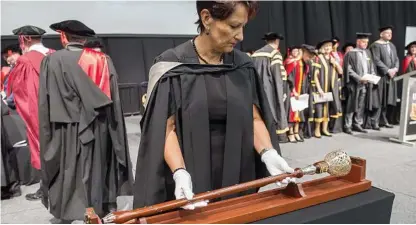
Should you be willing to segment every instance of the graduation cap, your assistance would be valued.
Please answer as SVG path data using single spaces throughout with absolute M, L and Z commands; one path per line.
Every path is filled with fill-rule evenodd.
M 387 26 L 380 27 L 379 30 L 380 33 L 386 30 L 390 29 L 394 29 L 395 28 L 391 25 L 385 25 Z
M 335 43 L 339 42 L 341 40 L 336 36 L 335 35 L 332 39 Z
M 262 39 L 263 40 L 275 40 L 279 39 L 280 40 L 284 40 L 284 39 L 283 35 L 272 32 L 267 32 L 269 33 L 266 33 Z
M 335 44 L 334 40 L 330 39 L 326 39 L 318 43 L 316 48 L 319 49 L 325 44 L 328 43 L 332 43 L 333 46 Z
M 372 34 L 371 33 L 367 33 L 357 32 L 356 34 L 356 38 L 359 39 L 365 39 L 369 38 Z
M 343 45 L 342 50 L 344 53 L 346 50 L 346 48 L 351 47 L 355 48 L 355 44 L 351 42 L 347 42 L 347 43 Z
M 40 36 L 46 33 L 46 31 L 38 27 L 31 25 L 25 25 L 27 26 L 23 26 L 15 29 L 11 32 L 15 35 L 32 36 Z
M 416 45 L 416 41 L 414 41 L 410 43 L 404 48 L 408 50 L 409 50 L 412 45 Z
M 308 52 L 312 54 L 313 54 L 317 55 L 318 53 L 317 49 L 313 46 L 306 44 L 304 44 L 301 46 L 304 51 L 306 50 Z
M 84 37 L 92 37 L 95 35 L 95 31 L 88 27 L 83 23 L 77 20 L 67 20 L 61 22 L 55 23 L 51 25 L 50 26 L 51 29 L 58 32 L 61 31 L 66 33 Z

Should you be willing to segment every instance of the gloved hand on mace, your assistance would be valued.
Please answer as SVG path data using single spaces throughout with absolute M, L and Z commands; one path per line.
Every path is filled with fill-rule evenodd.
M 323 160 L 310 165 L 301 169 L 297 168 L 294 173 L 288 174 L 283 174 L 260 179 L 236 185 L 216 190 L 195 195 L 192 200 L 182 199 L 175 200 L 162 203 L 147 207 L 140 208 L 132 210 L 115 212 L 109 214 L 102 219 L 102 223 L 124 223 L 131 220 L 143 217 L 146 217 L 182 207 L 188 204 L 215 199 L 245 191 L 250 189 L 259 188 L 269 184 L 279 182 L 289 177 L 301 178 L 305 175 L 310 175 L 328 173 L 333 176 L 345 176 L 350 172 L 352 165 L 350 157 L 344 151 L 334 151 L 327 154 Z

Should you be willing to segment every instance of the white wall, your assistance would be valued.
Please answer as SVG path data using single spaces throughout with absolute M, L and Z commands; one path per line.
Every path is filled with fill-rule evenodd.
M 99 34 L 113 34 L 117 33 L 130 34 L 167 34 L 192 35 L 197 33 L 195 22 L 197 18 L 195 1 L 35 1 L 31 2 L 13 1 L 1 1 L 1 35 L 10 35 L 13 29 L 28 24 L 34 25 L 43 28 L 49 33 L 56 33 L 49 29 L 50 24 L 64 20 L 71 19 L 76 19 L 81 21 L 93 29 Z

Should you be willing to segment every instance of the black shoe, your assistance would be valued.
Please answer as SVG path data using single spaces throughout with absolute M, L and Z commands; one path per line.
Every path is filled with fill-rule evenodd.
M 353 126 L 353 130 L 361 133 L 367 133 L 369 132 L 365 130 L 360 126 Z
M 31 193 L 26 195 L 25 198 L 29 201 L 37 201 L 42 199 L 43 197 L 43 195 L 41 191 L 39 190 L 35 193 Z
M 345 131 L 344 132 L 351 135 L 353 134 L 352 130 L 349 128 L 345 128 Z
M 296 141 L 300 142 L 304 142 L 304 139 L 297 133 L 296 132 L 294 136 L 295 136 Z

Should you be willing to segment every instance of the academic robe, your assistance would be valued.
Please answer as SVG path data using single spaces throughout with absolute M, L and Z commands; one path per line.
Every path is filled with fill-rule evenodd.
M 344 60 L 344 68 L 343 66 L 345 87 L 346 87 L 348 96 L 346 104 L 346 113 L 357 112 L 358 108 L 358 101 L 359 95 L 357 95 L 358 89 L 362 85 L 357 78 L 364 76 L 364 70 L 363 65 L 361 61 L 361 50 L 353 49 L 345 55 Z M 366 84 L 367 93 L 366 98 L 365 111 L 373 111 L 380 107 L 379 97 L 377 93 L 376 85 L 369 83 Z M 375 75 L 375 67 L 372 59 L 370 50 L 366 49 L 365 51 L 367 56 L 367 73 Z
M 4 91 L 4 83 L 10 71 L 10 67 L 6 66 L 5 66 L 1 68 L 1 76 L 0 91 Z
M 416 57 L 414 56 L 407 55 L 404 59 L 402 65 L 402 74 L 408 73 L 413 71 L 416 70 Z M 401 97 L 401 95 L 398 96 Z
M 199 64 L 198 57 L 190 40 L 174 48 L 166 51 L 156 58 L 155 62 L 150 71 L 146 107 L 141 123 L 141 139 L 138 156 L 134 192 L 134 208 L 147 206 L 175 199 L 174 192 L 175 184 L 172 178 L 172 174 L 164 159 L 164 155 L 166 128 L 166 120 L 173 115 L 175 119 L 175 128 L 187 171 L 191 174 L 193 186 L 193 192 L 196 194 L 249 181 L 269 175 L 253 145 L 253 104 L 257 107 L 269 133 L 274 147 L 280 155 L 280 150 L 276 132 L 276 123 L 273 117 L 261 82 L 252 61 L 246 54 L 236 49 L 224 55 L 224 65 L 211 65 Z M 252 193 L 256 190 L 251 190 L 243 193 Z
M 299 95 L 305 94 L 307 90 L 308 80 L 307 74 L 305 74 L 305 65 L 301 59 L 297 59 L 287 58 L 284 63 L 285 68 L 288 75 L 288 79 L 287 80 L 290 91 L 291 90 L 295 89 Z M 289 104 L 288 110 L 289 112 L 288 117 L 290 123 L 305 122 L 305 117 L 303 111 L 299 111 L 295 112 L 291 110 L 290 99 Z M 291 94 L 288 98 L 293 97 L 292 91 Z
M 416 70 L 416 57 L 414 56 L 407 55 L 402 61 L 401 74 L 399 75 L 399 71 L 397 76 L 399 76 Z M 397 91 L 397 98 L 401 99 L 402 98 L 403 86 L 403 80 L 398 80 L 400 81 L 396 81 Z M 396 103 L 396 108 L 395 106 L 396 111 L 394 114 L 396 122 L 396 123 L 400 121 L 401 103 L 401 101 Z
M 276 133 L 280 135 L 284 135 L 289 130 L 288 125 L 288 121 L 287 117 L 288 113 L 288 109 L 285 105 L 284 94 L 286 94 L 286 98 L 290 97 L 287 93 L 287 88 L 285 89 L 287 77 L 287 74 L 283 64 L 283 59 L 281 54 L 271 46 L 267 44 L 262 48 L 258 50 L 251 56 L 254 64 L 267 97 L 272 114 L 277 124 L 277 128 Z
M 36 183 L 38 183 L 40 179 L 40 175 L 36 169 L 31 166 L 31 155 L 28 146 L 13 147 L 16 143 L 21 142 L 27 140 L 26 133 L 25 124 L 18 114 L 13 111 L 6 105 L 2 101 L 1 106 L 2 114 L 1 118 L 2 122 L 1 124 L 2 128 L 2 157 L 7 158 L 7 162 L 9 162 L 4 165 L 8 165 L 8 171 L 2 171 L 2 175 L 9 176 L 14 176 L 14 179 L 19 182 L 20 185 L 30 185 Z
M 45 55 L 37 51 L 33 50 L 19 57 L 14 67 L 10 73 L 8 83 L 8 96 L 13 92 L 16 109 L 19 114 L 24 121 L 26 126 L 29 148 L 31 153 L 31 164 L 35 169 L 40 170 L 40 164 L 39 133 L 38 110 L 38 96 L 39 82 L 40 64 Z M 50 49 L 50 53 L 54 52 Z
M 304 110 L 305 122 L 303 129 L 303 136 L 306 138 L 310 138 L 314 136 L 313 132 L 314 128 L 314 119 L 315 107 L 314 103 L 313 96 L 316 90 L 316 85 L 314 79 L 314 74 L 315 69 L 319 68 L 319 64 L 314 63 L 315 59 L 316 58 L 313 58 L 307 62 L 304 62 L 304 73 L 306 78 L 305 93 L 309 94 L 309 106 L 308 108 Z
M 4 189 L 9 189 L 12 184 L 19 181 L 19 177 L 17 167 L 16 157 L 13 151 L 12 153 L 13 147 L 13 137 L 6 132 L 5 121 L 7 125 L 7 120 L 10 120 L 10 117 L 6 118 L 9 114 L 7 104 L 6 106 L 2 100 L 1 105 L 1 121 L 0 119 L 1 127 L 1 161 L 0 159 L 1 167 L 1 179 L 2 195 L 4 194 L 3 191 L 12 191 Z
M 116 197 L 122 195 L 132 195 L 132 171 L 124 118 L 119 96 L 117 80 L 118 75 L 110 58 L 104 54 L 90 49 L 83 50 L 83 46 L 79 44 L 70 44 L 65 48 L 45 57 L 42 62 L 41 69 L 39 95 L 39 111 L 42 181 L 41 189 L 44 193 L 43 203 L 56 218 L 64 220 L 82 220 L 87 207 L 92 207 L 101 216 L 107 215 L 116 202 Z
M 370 47 L 372 54 L 374 62 L 376 66 L 377 75 L 381 77 L 377 87 L 379 94 L 380 101 L 383 108 L 387 108 L 387 106 L 396 106 L 398 97 L 397 90 L 397 85 L 395 81 L 388 75 L 388 70 L 394 68 L 399 68 L 399 61 L 396 48 L 394 44 L 390 42 L 386 43 L 380 40 L 373 43 Z M 391 46 L 390 47 L 390 55 L 387 49 L 387 45 Z M 391 117 L 389 114 L 387 117 Z M 398 72 L 396 76 L 400 73 Z
M 329 60 L 326 60 L 324 56 L 321 54 L 315 58 L 314 67 L 315 68 L 314 75 L 315 73 L 319 74 L 317 78 L 324 93 L 331 92 L 333 96 L 333 101 L 324 103 L 319 103 L 315 104 L 315 122 L 329 122 L 330 118 L 337 119 L 342 116 L 342 107 L 340 99 L 339 92 L 338 74 L 334 66 L 330 62 Z M 318 93 L 317 88 L 314 92 Z

